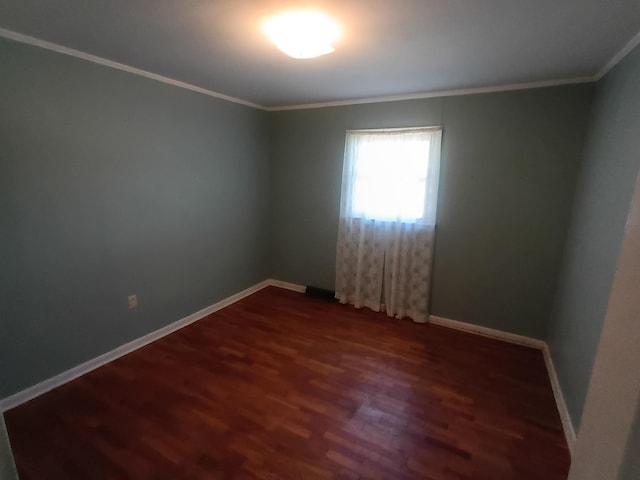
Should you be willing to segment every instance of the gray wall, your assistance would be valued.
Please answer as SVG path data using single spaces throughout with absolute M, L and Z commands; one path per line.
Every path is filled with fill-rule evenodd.
M 633 468 L 633 459 L 627 458 L 629 467 L 625 467 L 625 451 L 628 458 L 634 455 L 631 449 L 637 448 L 633 438 L 634 418 L 640 404 L 640 324 L 640 299 L 637 294 L 640 283 L 640 175 L 635 184 L 635 190 L 626 223 L 608 303 L 582 415 L 579 434 L 573 452 L 569 480 L 597 480 L 622 478 L 624 468 Z
M 432 314 L 544 339 L 553 299 L 594 87 L 583 85 L 500 93 L 315 109 L 271 113 L 272 274 L 277 279 L 327 288 L 334 288 L 335 256 L 345 129 L 430 125 L 441 124 L 444 130 L 432 297 Z
M 0 399 L 185 316 L 267 278 L 268 172 L 266 115 L 259 111 L 41 49 L 0 39 L 0 253 L 0 333 Z M 127 295 L 137 293 L 139 309 L 127 309 Z
M 620 475 L 618 480 L 636 480 L 640 479 L 640 404 L 638 404 L 636 410 L 636 416 L 631 430 L 631 434 L 628 440 Z
M 579 427 L 594 360 L 602 328 L 635 182 L 640 165 L 640 48 L 636 48 L 598 84 L 591 124 L 577 188 L 570 229 L 551 321 L 548 341 L 567 405 L 575 428 Z
M 17 473 L 16 473 L 14 461 L 2 413 L 0 411 L 0 480 L 10 480 L 17 479 Z

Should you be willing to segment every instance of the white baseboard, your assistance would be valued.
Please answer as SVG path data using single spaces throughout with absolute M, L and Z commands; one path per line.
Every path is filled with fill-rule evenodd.
M 435 316 L 430 316 L 430 323 L 467 332 L 497 339 L 520 345 L 536 348 L 542 351 L 546 367 L 565 436 L 567 444 L 571 454 L 573 453 L 576 437 L 575 431 L 568 411 L 547 343 L 541 340 L 468 323 Z
M 431 315 L 429 319 L 429 323 L 480 335 L 497 339 L 520 345 L 543 349 L 546 345 L 544 341 L 537 339 L 477 325 L 465 322 L 459 321 L 437 316 Z
M 222 300 L 177 321 L 125 344 L 57 375 L 5 398 L 0 401 L 0 411 L 6 411 L 28 401 L 106 364 L 193 323 L 254 293 L 272 284 L 273 280 L 266 280 L 255 285 Z
M 268 286 L 273 286 L 301 293 L 305 293 L 306 287 L 291 283 L 272 279 L 268 279 L 194 313 L 160 329 L 150 333 L 64 372 L 25 389 L 10 396 L 0 400 L 0 412 L 9 410 L 110 362 L 191 324 Z M 431 315 L 429 323 L 494 338 L 521 345 L 537 348 L 542 350 L 569 449 L 573 452 L 576 436 L 564 399 L 548 346 L 544 341 L 472 324 Z
M 545 343 L 543 349 L 543 354 L 548 373 L 555 399 L 557 407 L 561 420 L 567 444 L 571 454 L 573 457 L 574 448 L 576 441 L 576 435 L 570 415 L 565 401 L 548 345 Z
M 429 318 L 429 323 L 496 339 L 541 350 L 543 355 L 563 429 L 568 447 L 572 456 L 576 439 L 576 435 L 566 404 L 550 353 L 549 347 L 545 341 L 525 336 L 502 331 L 469 323 L 432 315 Z M 291 283 L 270 279 L 269 285 L 303 293 L 306 287 Z
M 303 293 L 306 291 L 306 287 L 304 286 L 278 280 L 272 279 L 268 280 L 269 285 L 301 293 Z

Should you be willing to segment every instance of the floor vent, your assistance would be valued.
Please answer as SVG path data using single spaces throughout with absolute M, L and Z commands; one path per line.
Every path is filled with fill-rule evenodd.
M 311 286 L 306 286 L 305 295 L 310 297 L 319 299 L 324 300 L 330 302 L 336 302 L 337 300 L 335 297 L 335 291 Z

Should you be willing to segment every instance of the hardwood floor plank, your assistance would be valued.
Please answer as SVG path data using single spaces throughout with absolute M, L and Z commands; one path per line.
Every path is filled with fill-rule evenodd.
M 541 351 L 441 327 L 390 319 L 383 314 L 325 302 L 272 286 L 6 413 L 6 421 L 22 480 L 92 479 L 321 479 L 408 479 L 455 480 L 566 479 L 570 459 Z

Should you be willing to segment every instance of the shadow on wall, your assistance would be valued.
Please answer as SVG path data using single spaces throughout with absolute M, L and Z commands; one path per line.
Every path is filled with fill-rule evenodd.
M 2 414 L 0 414 L 0 480 L 13 480 L 18 478 L 16 471 L 12 453 L 4 421 Z

